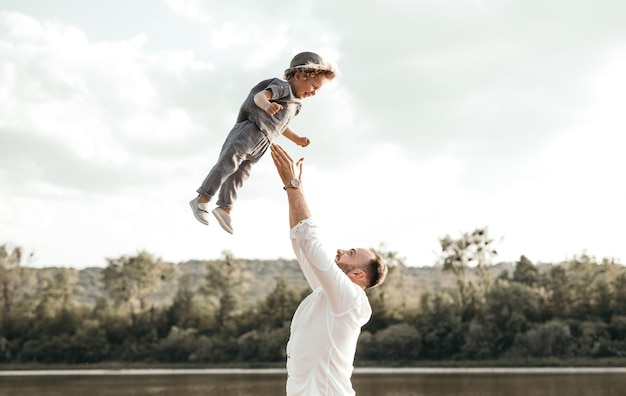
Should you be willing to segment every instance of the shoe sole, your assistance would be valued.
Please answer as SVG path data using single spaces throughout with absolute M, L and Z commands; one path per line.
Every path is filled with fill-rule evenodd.
M 198 215 L 196 211 L 196 207 L 194 206 L 193 201 L 190 201 L 189 204 L 191 208 L 195 218 L 201 223 L 208 226 L 209 225 L 208 221 Z
M 227 232 L 231 234 L 233 234 L 233 229 L 230 227 L 228 225 L 222 218 L 218 213 L 217 210 L 213 210 L 212 212 L 215 217 L 222 228 Z

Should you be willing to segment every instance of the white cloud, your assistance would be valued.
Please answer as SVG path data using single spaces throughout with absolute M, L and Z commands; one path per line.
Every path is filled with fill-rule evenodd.
M 212 20 L 211 16 L 204 7 L 205 3 L 201 0 L 164 0 L 164 3 L 168 6 L 175 12 L 180 15 L 193 21 L 203 23 L 207 23 Z
M 626 26 L 619 17 L 623 3 L 608 1 L 592 5 L 581 2 L 473 2 L 449 9 L 450 3 L 392 2 L 256 2 L 240 0 L 219 4 L 213 1 L 168 1 L 145 19 L 122 12 L 97 13 L 98 18 L 80 9 L 47 8 L 39 14 L 0 13 L 0 216 L 3 220 L 0 239 L 35 249 L 43 265 L 101 265 L 104 257 L 130 253 L 143 247 L 170 260 L 217 257 L 225 248 L 244 258 L 291 256 L 287 230 L 286 202 L 269 157 L 259 163 L 243 189 L 235 211 L 236 236 L 225 235 L 217 226 L 201 227 L 190 215 L 187 202 L 214 162 L 248 89 L 261 79 L 281 76 L 294 53 L 310 49 L 339 64 L 340 75 L 314 98 L 307 99 L 291 127 L 312 140 L 311 146 L 301 150 L 282 137 L 278 141 L 295 156 L 306 156 L 306 189 L 314 213 L 326 227 L 335 247 L 383 243 L 407 257 L 409 265 L 432 265 L 438 237 L 488 226 L 493 237 L 503 236 L 502 258 L 513 259 L 524 253 L 534 260 L 555 260 L 587 248 L 593 254 L 625 257 L 618 227 L 624 223 L 621 153 L 626 85 L 623 75 Z M 113 1 L 106 10 L 127 10 L 127 3 Z
M 211 37 L 211 42 L 214 47 L 218 49 L 224 49 L 249 43 L 253 37 L 258 36 L 259 32 L 255 30 L 255 27 L 250 25 L 243 25 L 242 23 L 232 22 L 228 22 L 221 25 L 220 28 L 214 31 Z

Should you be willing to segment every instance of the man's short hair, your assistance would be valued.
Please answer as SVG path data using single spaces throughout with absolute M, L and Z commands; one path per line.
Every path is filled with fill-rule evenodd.
M 374 249 L 369 249 L 374 256 L 374 258 L 367 263 L 367 271 L 369 275 L 370 280 L 369 284 L 366 288 L 372 288 L 381 285 L 384 281 L 386 277 L 388 272 L 388 268 L 381 255 Z

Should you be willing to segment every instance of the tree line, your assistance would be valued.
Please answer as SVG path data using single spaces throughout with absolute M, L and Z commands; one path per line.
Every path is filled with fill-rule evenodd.
M 230 365 L 283 364 L 291 316 L 309 289 L 295 286 L 280 277 L 271 292 L 246 305 L 241 297 L 252 284 L 252 273 L 227 251 L 221 260 L 203 262 L 204 272 L 199 278 L 180 271 L 177 265 L 165 262 L 145 251 L 108 260 L 100 279 L 105 294 L 92 306 L 77 303 L 73 289 L 77 286 L 78 270 L 60 267 L 51 277 L 34 278 L 24 262 L 21 248 L 2 245 L 0 251 L 0 363 L 54 363 L 77 364 L 106 362 L 183 363 Z M 381 251 L 391 269 L 384 286 L 367 291 L 374 313 L 371 321 L 364 327 L 358 344 L 355 364 L 417 364 L 421 361 L 476 360 L 546 358 L 620 358 L 626 356 L 626 270 L 616 260 L 595 258 L 584 253 L 558 264 L 537 265 L 522 255 L 513 270 L 494 273 L 492 262 L 497 253 L 484 227 L 454 239 L 448 236 L 440 239 L 441 250 L 437 269 L 454 280 L 446 286 L 418 286 L 398 252 Z M 168 280 L 177 280 L 177 292 L 168 303 L 155 305 L 152 298 Z

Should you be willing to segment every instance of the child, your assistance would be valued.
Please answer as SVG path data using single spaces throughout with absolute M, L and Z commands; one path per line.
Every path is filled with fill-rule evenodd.
M 277 78 L 267 79 L 257 84 L 250 92 L 241 106 L 237 120 L 223 144 L 218 160 L 197 190 L 199 196 L 189 202 L 194 215 L 199 222 L 208 225 L 209 221 L 208 204 L 219 190 L 217 206 L 212 212 L 223 229 L 233 234 L 230 213 L 238 191 L 249 176 L 252 166 L 259 161 L 274 139 L 281 134 L 299 146 L 306 147 L 310 142 L 308 138 L 297 135 L 289 126 L 291 119 L 299 113 L 302 99 L 312 96 L 328 81 L 335 79 L 335 67 L 326 62 L 317 54 L 310 52 L 303 52 L 294 57 L 284 75 L 285 81 Z

